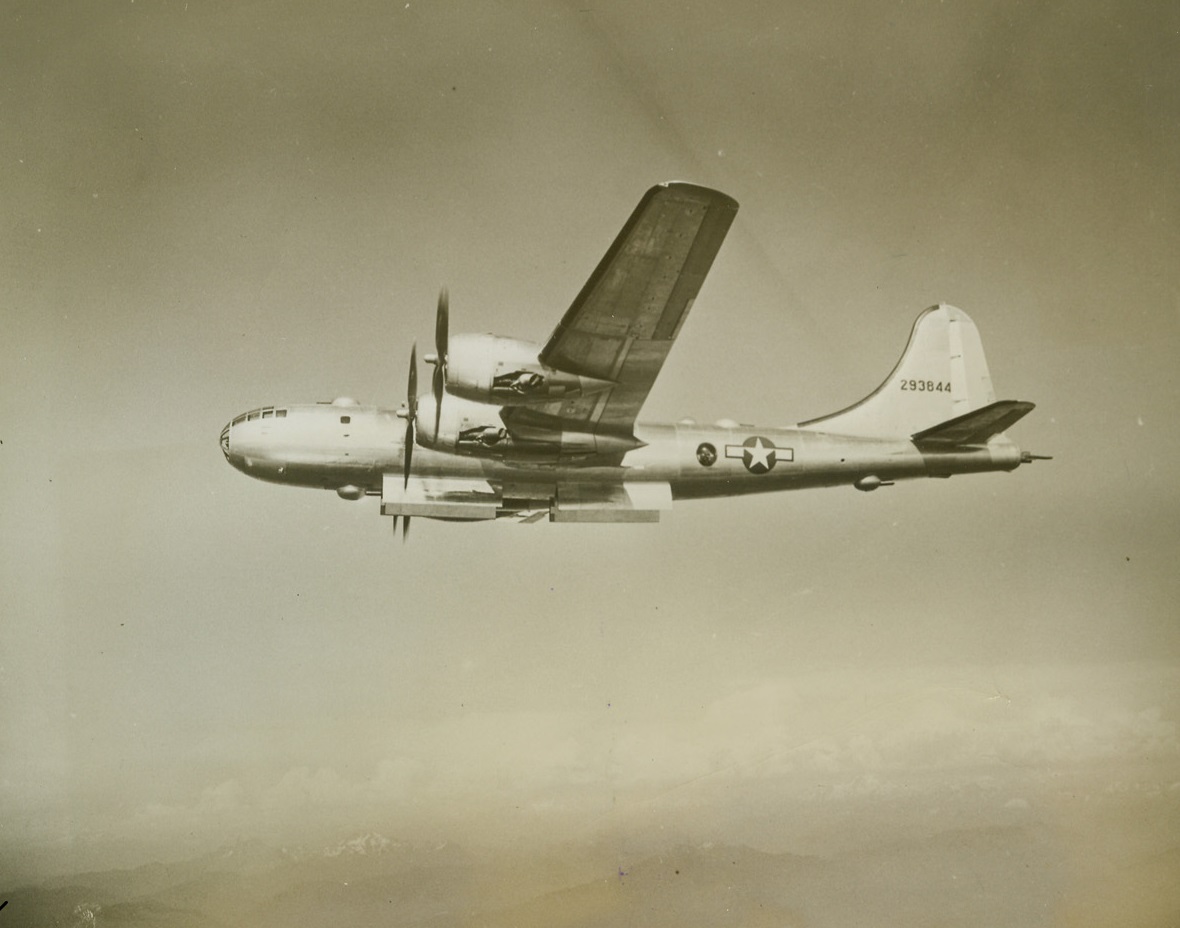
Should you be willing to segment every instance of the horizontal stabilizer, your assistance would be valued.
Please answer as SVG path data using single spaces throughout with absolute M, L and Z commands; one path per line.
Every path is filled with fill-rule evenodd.
M 995 435 L 1004 431 L 1022 418 L 1034 408 L 1035 404 L 1026 401 L 1002 400 L 928 428 L 912 435 L 913 442 L 918 446 L 935 449 L 984 444 Z

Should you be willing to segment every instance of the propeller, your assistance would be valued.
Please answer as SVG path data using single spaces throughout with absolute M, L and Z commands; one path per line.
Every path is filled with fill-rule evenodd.
M 417 396 L 417 359 L 415 342 L 412 346 L 408 378 L 406 408 L 398 411 L 398 415 L 406 420 L 406 430 L 403 451 L 403 487 L 407 490 L 411 469 L 413 449 L 416 442 L 416 422 L 418 405 Z M 410 516 L 406 515 L 402 522 L 402 538 L 404 542 L 409 530 Z M 396 534 L 398 524 L 398 516 L 394 515 L 393 527 Z
M 426 360 L 433 364 L 432 389 L 435 411 L 434 433 L 436 437 L 440 428 L 442 399 L 445 392 L 449 334 L 449 292 L 445 287 L 440 290 L 436 313 L 435 345 L 436 353 L 427 356 Z M 412 347 L 408 379 L 406 408 L 398 413 L 406 422 L 406 432 L 403 450 L 403 486 L 407 490 L 411 469 L 413 450 L 416 443 L 416 430 L 418 407 L 417 358 L 415 342 Z M 408 533 L 410 517 L 404 516 L 402 522 L 402 537 L 404 541 Z M 395 515 L 393 526 L 396 534 L 399 518 Z
M 446 369 L 448 357 L 449 325 L 449 294 L 445 287 L 440 290 L 436 315 L 435 346 L 436 353 L 432 357 L 434 368 L 432 379 L 432 392 L 435 404 L 435 435 L 438 435 L 441 416 L 441 407 L 446 381 Z

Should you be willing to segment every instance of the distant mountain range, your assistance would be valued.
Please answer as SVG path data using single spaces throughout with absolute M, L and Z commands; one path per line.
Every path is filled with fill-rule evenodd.
M 950 830 L 819 858 L 721 844 L 677 845 L 655 850 L 652 842 L 608 838 L 536 851 L 465 849 L 457 845 L 415 846 L 368 831 L 323 847 L 283 849 L 250 839 L 180 863 L 85 873 L 7 892 L 0 927 L 254 928 L 395 925 L 406 928 L 560 928 L 599 926 L 782 928 L 809 926 L 952 924 L 957 926 L 1121 924 L 1163 928 L 1180 923 L 1180 847 L 1176 844 L 1126 855 L 1105 846 L 1111 830 L 1087 826 L 1085 834 L 1035 823 Z
M 398 850 L 402 846 L 379 834 L 371 832 L 346 840 L 334 846 L 323 848 L 323 856 L 330 857 L 365 855 L 378 855 Z

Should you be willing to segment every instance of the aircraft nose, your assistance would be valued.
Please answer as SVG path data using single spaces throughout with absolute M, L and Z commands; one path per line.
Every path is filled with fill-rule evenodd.
M 227 462 L 237 470 L 244 470 L 245 458 L 240 452 L 235 451 L 236 438 L 233 433 L 237 420 L 226 423 L 220 434 L 220 448 Z

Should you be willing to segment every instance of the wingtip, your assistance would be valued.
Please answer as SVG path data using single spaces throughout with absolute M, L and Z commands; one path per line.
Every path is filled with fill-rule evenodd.
M 689 196 L 694 199 L 701 200 L 717 205 L 725 205 L 735 210 L 738 208 L 739 204 L 734 198 L 717 189 L 687 181 L 677 180 L 670 180 L 659 183 L 651 189 L 650 193 L 654 194 L 664 190 L 672 191 Z

